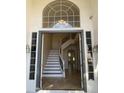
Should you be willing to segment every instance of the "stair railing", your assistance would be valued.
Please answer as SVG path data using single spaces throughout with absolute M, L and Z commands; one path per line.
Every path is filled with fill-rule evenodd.
M 60 50 L 60 52 L 63 57 L 63 51 L 68 45 L 68 43 L 74 43 L 75 42 L 77 37 L 78 37 L 78 34 L 73 34 L 75 35 L 70 34 L 70 36 L 66 37 L 62 40 L 61 46 L 59 52 Z M 70 41 L 69 42 L 69 40 L 70 40 Z M 71 42 L 71 40 L 72 40 L 72 41 Z M 63 41 L 64 41 L 64 42 L 63 43 Z
M 64 78 L 65 76 L 65 62 L 62 56 L 61 55 L 60 53 L 59 55 L 60 63 L 63 73 Z

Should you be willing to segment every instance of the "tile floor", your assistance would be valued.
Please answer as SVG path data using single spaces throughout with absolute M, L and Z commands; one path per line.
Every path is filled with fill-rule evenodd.
M 81 90 L 81 85 L 80 80 L 81 82 L 80 73 L 79 71 L 74 71 L 68 72 L 70 71 L 66 70 L 66 77 L 64 78 L 43 78 L 42 80 L 43 84 L 42 82 L 43 90 Z

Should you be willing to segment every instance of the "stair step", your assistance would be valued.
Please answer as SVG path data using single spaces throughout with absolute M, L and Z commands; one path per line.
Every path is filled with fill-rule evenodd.
M 48 58 L 59 58 L 59 55 L 48 55 L 47 59 Z
M 52 65 L 48 66 L 50 65 L 45 65 L 45 68 L 60 68 L 60 65 L 55 66 L 53 65 Z
M 47 62 L 61 62 L 58 60 L 47 60 Z
M 59 56 L 59 54 L 47 54 L 50 55 L 55 55 Z
M 47 62 L 52 62 L 50 63 L 55 62 L 61 63 L 60 62 L 59 60 L 58 60 L 47 60 Z
M 54 61 L 61 61 L 58 59 L 47 59 L 47 60 L 52 61 L 56 60 Z
M 47 60 L 54 60 L 59 61 L 59 58 L 55 59 L 57 58 L 47 58 Z
M 48 58 L 53 59 L 59 59 L 59 57 L 49 56 L 51 57 L 47 57 L 48 60 Z
M 44 71 L 51 71 L 49 72 L 56 71 L 60 71 L 61 73 L 61 69 L 44 69 Z
M 60 63 L 47 63 L 47 65 L 60 65 Z
M 50 65 L 52 64 L 48 65 L 48 64 L 44 66 L 51 67 L 60 67 L 60 65 Z
M 59 69 L 44 69 L 44 71 L 61 71 L 60 67 Z
M 51 70 L 48 71 L 44 70 L 43 73 L 44 75 L 44 73 L 49 74 L 62 74 L 61 70 L 59 71 L 49 71 Z
M 56 57 L 52 56 L 48 56 L 47 58 L 60 58 L 56 56 L 54 56 Z
M 61 64 L 59 62 L 55 61 L 50 61 L 52 62 L 49 61 L 45 64 Z
M 61 64 L 58 62 L 47 62 L 47 64 Z
M 55 68 L 51 67 L 45 67 L 44 70 L 48 70 L 48 69 L 52 70 L 54 69 L 57 70 L 62 68 L 59 67 L 53 67 Z
M 49 60 L 45 63 L 60 63 L 60 61 L 53 61 L 55 60 L 51 61 Z

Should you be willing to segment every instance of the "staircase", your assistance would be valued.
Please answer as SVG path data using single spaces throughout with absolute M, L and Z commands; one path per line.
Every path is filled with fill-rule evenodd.
M 75 43 L 75 40 L 73 39 L 69 39 L 61 45 L 61 54 L 63 57 L 63 52 L 65 48 L 66 48 L 70 45 Z
M 64 44 L 63 43 L 61 47 L 63 51 L 63 49 L 64 49 L 75 42 L 74 39 L 71 39 L 67 40 Z
M 63 72 L 60 65 L 59 54 L 59 50 L 50 50 L 49 54 L 47 58 L 47 61 L 43 69 L 43 77 L 63 77 Z

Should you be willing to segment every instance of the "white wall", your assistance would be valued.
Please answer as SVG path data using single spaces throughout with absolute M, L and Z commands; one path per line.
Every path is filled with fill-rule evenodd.
M 98 33 L 98 28 L 97 24 L 98 26 L 97 17 L 98 19 L 97 12 L 97 0 L 69 0 L 76 4 L 79 8 L 80 10 L 81 28 L 85 30 L 83 31 L 93 31 L 94 35 L 94 40 L 93 42 L 95 45 L 98 44 L 98 35 L 97 37 Z M 27 6 L 26 4 L 27 9 L 26 16 L 27 16 L 26 21 L 26 42 L 30 47 L 31 45 L 31 32 L 36 32 L 40 30 L 41 28 L 42 30 L 42 13 L 45 6 L 51 2 L 55 0 L 26 0 L 27 2 Z M 92 83 L 88 82 L 89 85 L 88 88 L 91 89 L 91 92 L 88 93 L 93 93 L 92 91 L 93 87 Z M 95 82 L 93 82 L 94 85 L 97 84 L 97 78 Z M 92 20 L 88 18 L 90 17 L 93 16 Z M 31 59 L 26 59 L 29 60 Z
M 93 27 L 94 39 L 94 45 L 97 45 L 98 43 L 98 0 L 90 0 L 91 14 L 93 16 L 91 20 L 92 22 Z
M 96 38 L 95 41 L 96 43 L 97 41 L 97 15 L 96 17 L 97 13 L 97 7 L 95 7 L 97 2 L 97 0 L 69 0 L 76 4 L 79 8 L 80 10 L 81 28 L 83 28 L 85 32 L 86 31 L 95 31 L 94 33 Z M 29 36 L 30 32 L 36 32 L 40 30 L 38 29 L 42 29 L 42 13 L 45 6 L 51 2 L 55 0 L 27 0 L 27 30 L 28 32 L 27 38 L 29 37 L 28 34 Z M 94 16 L 93 21 L 89 19 L 90 16 Z M 28 39 L 27 39 L 27 40 L 31 41 Z

